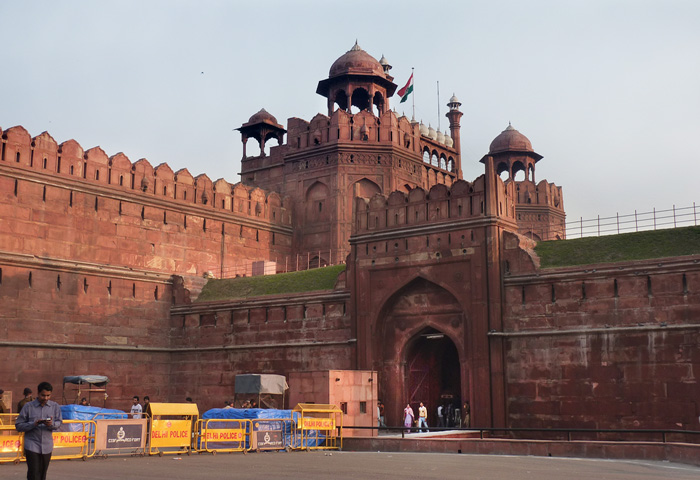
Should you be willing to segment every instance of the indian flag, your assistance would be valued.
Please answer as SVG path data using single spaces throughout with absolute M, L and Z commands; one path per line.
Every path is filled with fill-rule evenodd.
M 413 91 L 413 73 L 412 73 L 406 85 L 397 92 L 401 99 L 400 103 L 402 103 L 406 101 L 408 97 Z

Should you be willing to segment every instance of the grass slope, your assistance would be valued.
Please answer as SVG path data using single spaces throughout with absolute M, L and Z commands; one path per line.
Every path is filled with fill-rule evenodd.
M 589 237 L 580 239 L 539 242 L 534 250 L 541 259 L 541 267 L 546 268 L 605 263 L 609 263 L 658 258 L 700 254 L 700 227 L 687 227 L 683 228 L 670 229 L 597 237 Z
M 339 274 L 345 270 L 345 264 L 296 272 L 261 276 L 226 279 L 212 279 L 207 282 L 197 300 L 199 302 L 234 299 L 271 295 L 333 289 Z

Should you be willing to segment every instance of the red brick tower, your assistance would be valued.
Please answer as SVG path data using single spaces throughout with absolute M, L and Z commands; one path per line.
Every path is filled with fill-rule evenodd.
M 536 240 L 546 240 L 563 239 L 565 235 L 565 214 L 563 204 L 562 188 L 543 180 L 536 184 L 535 177 L 535 164 L 544 157 L 534 151 L 530 140 L 514 128 L 509 123 L 508 127 L 492 141 L 488 155 L 493 157 L 496 173 L 501 176 L 506 184 L 511 182 L 515 183 L 516 205 L 516 218 L 518 225 L 518 232 Z M 524 179 L 518 181 L 515 176 L 520 172 L 524 172 Z M 480 160 L 483 164 L 487 157 Z
M 356 107 L 360 110 L 372 112 L 376 106 L 378 117 L 389 110 L 389 98 L 396 92 L 397 85 L 392 82 L 393 78 L 387 73 L 391 67 L 383 56 L 384 65 L 379 62 L 362 49 L 356 42 L 353 48 L 337 59 L 332 65 L 329 72 L 329 78 L 320 81 L 317 88 L 317 93 L 328 99 L 328 116 L 332 115 L 336 105 L 342 110 L 351 113 L 351 107 Z
M 452 185 L 460 176 L 459 149 L 450 136 L 423 127 L 389 110 L 389 99 L 397 88 L 388 72 L 391 67 L 384 57 L 379 62 L 356 44 L 330 66 L 329 76 L 319 82 L 317 92 L 328 99 L 328 115 L 319 114 L 309 121 L 291 117 L 287 124 L 287 143 L 270 149 L 270 155 L 247 156 L 244 149 L 241 176 L 244 183 L 279 192 L 293 200 L 295 229 L 291 265 L 295 268 L 304 268 L 343 261 L 349 252 L 349 239 L 351 232 L 353 199 L 358 196 L 366 198 L 398 190 L 408 192 L 417 187 L 428 189 L 437 184 Z M 268 138 L 281 138 L 285 131 L 267 111 L 265 118 L 258 118 L 262 110 L 240 128 L 244 145 L 249 137 L 257 138 L 262 147 Z M 459 111 L 457 102 L 448 116 L 451 120 L 451 135 L 459 140 Z

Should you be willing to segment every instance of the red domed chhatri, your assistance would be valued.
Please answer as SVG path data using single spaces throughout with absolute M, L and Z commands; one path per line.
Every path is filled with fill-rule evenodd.
M 509 123 L 508 127 L 491 142 L 489 150 L 489 154 L 493 154 L 510 151 L 515 152 L 534 152 L 533 148 L 529 139 L 518 131 Z
M 346 74 L 363 74 L 384 76 L 384 69 L 381 64 L 377 60 L 362 49 L 356 41 L 355 45 L 347 52 L 336 60 L 332 65 L 329 72 L 329 77 L 333 77 Z
M 263 108 L 262 109 L 250 117 L 246 125 L 250 125 L 260 123 L 266 123 L 271 124 L 277 126 L 279 125 L 277 119 Z

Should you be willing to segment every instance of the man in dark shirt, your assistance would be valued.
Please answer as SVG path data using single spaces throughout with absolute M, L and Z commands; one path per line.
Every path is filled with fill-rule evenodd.
M 15 424 L 17 430 L 24 433 L 24 448 L 28 472 L 27 476 L 28 480 L 45 480 L 53 449 L 53 431 L 58 430 L 63 422 L 59 405 L 55 402 L 50 400 L 53 388 L 49 382 L 42 382 L 37 386 L 38 398 L 25 404 L 17 418 Z
M 20 413 L 25 404 L 31 402 L 33 399 L 32 395 L 32 391 L 30 388 L 26 387 L 23 392 L 24 398 L 18 402 L 18 407 L 17 412 Z

